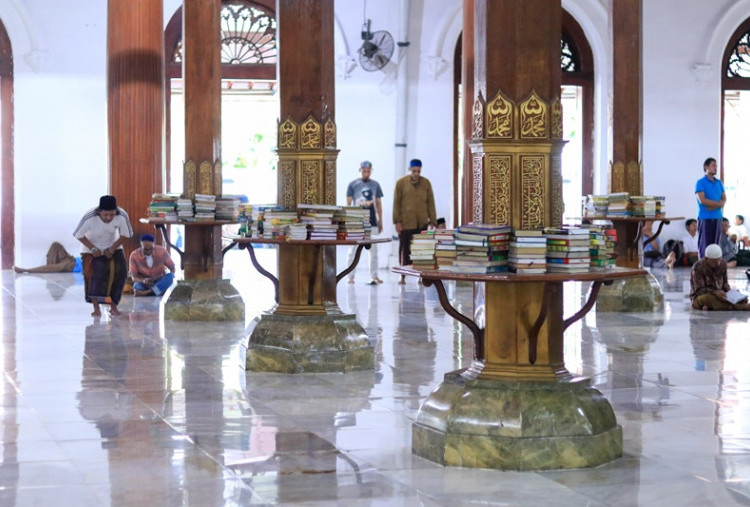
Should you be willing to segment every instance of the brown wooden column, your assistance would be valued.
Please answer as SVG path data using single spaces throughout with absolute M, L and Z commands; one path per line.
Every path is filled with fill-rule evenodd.
M 0 256 L 2 260 L 1 269 L 10 269 L 15 263 L 15 216 L 14 167 L 13 133 L 14 119 L 13 90 L 13 55 L 10 40 L 4 27 L 0 21 L 0 102 L 1 106 L 0 115 L 0 142 L 0 188 L 2 193 L 0 214 L 2 221 L 0 228 Z
M 474 84 L 474 46 L 475 42 L 474 25 L 474 0 L 464 0 L 463 5 L 462 61 L 462 98 L 463 116 L 460 120 L 462 124 L 464 143 L 472 139 L 473 127 L 473 107 L 475 99 Z M 472 159 L 471 149 L 465 144 L 463 154 L 463 179 L 460 183 L 462 187 L 454 191 L 461 191 L 463 196 L 459 224 L 472 222 L 474 201 L 469 197 L 473 196 Z
M 278 139 L 278 203 L 293 208 L 300 203 L 336 204 L 336 138 L 334 82 L 334 4 L 333 0 L 279 0 L 278 5 L 280 106 L 281 118 Z M 304 315 L 337 312 L 335 270 L 336 266 L 335 247 L 328 246 L 315 253 L 313 248 L 291 248 L 283 247 L 279 249 L 279 273 L 297 273 L 285 276 L 279 288 L 279 313 Z M 315 286 L 313 301 L 309 300 L 309 288 Z
M 218 195 L 222 194 L 221 153 L 221 85 L 220 0 L 183 0 L 183 74 L 185 97 L 185 137 L 184 196 L 194 199 L 196 193 Z M 187 226 L 185 233 L 185 251 L 183 259 L 186 279 L 221 279 L 223 262 L 221 250 L 221 226 L 193 227 Z
M 110 192 L 117 197 L 118 205 L 128 212 L 135 231 L 134 238 L 125 245 L 126 255 L 137 247 L 139 234 L 153 231 L 152 227 L 139 224 L 138 218 L 146 216 L 152 193 L 162 191 L 163 171 L 162 159 L 164 114 L 163 109 L 164 94 L 163 61 L 164 46 L 162 25 L 163 11 L 161 0 L 108 0 L 107 57 L 109 165 L 111 184 Z
M 562 176 L 561 172 L 562 128 L 560 49 L 562 8 L 559 1 L 541 0 L 474 0 L 474 74 L 475 90 L 471 139 L 472 163 L 470 170 L 472 188 L 465 200 L 473 203 L 473 221 L 508 225 L 520 229 L 530 229 L 561 224 L 562 215 Z M 557 326 L 545 325 L 539 335 L 538 357 L 534 365 L 529 362 L 529 330 L 546 296 L 548 322 L 557 322 L 562 312 L 562 284 L 540 284 L 499 284 L 476 294 L 486 313 L 485 331 L 485 362 L 480 368 L 480 378 L 506 379 L 549 380 L 565 375 L 562 353 L 562 331 Z
M 613 0 L 611 4 L 611 20 L 613 43 L 613 107 L 612 111 L 613 139 L 612 165 L 610 175 L 610 192 L 627 192 L 632 195 L 642 195 L 644 191 L 642 169 L 642 0 Z M 641 267 L 640 243 L 637 239 L 638 231 L 638 223 L 615 223 L 618 237 L 616 250 L 617 256 L 617 265 L 623 267 Z

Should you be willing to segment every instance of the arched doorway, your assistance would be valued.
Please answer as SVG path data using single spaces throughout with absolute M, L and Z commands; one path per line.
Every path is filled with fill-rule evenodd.
M 223 0 L 220 18 L 221 27 L 222 91 L 222 158 L 223 194 L 246 194 L 251 202 L 271 202 L 260 198 L 265 187 L 273 185 L 271 200 L 275 200 L 276 177 L 275 172 L 276 122 L 279 108 L 276 92 L 276 68 L 277 56 L 275 2 L 271 0 Z M 166 149 L 167 191 L 182 192 L 182 162 L 184 155 L 184 107 L 182 89 L 182 8 L 173 15 L 165 30 Z
M 561 61 L 562 80 L 561 99 L 563 106 L 563 125 L 564 139 L 569 142 L 564 149 L 562 162 L 564 202 L 581 202 L 581 196 L 593 193 L 594 167 L 594 74 L 593 54 L 589 43 L 580 25 L 567 11 L 563 10 L 562 18 Z M 455 49 L 454 68 L 454 138 L 456 142 L 454 149 L 454 203 L 453 216 L 458 217 L 466 213 L 461 199 L 464 177 L 463 166 L 466 160 L 464 154 L 465 146 L 462 129 L 460 123 L 464 117 L 463 107 L 462 60 L 462 36 L 459 36 Z M 580 217 L 581 209 L 566 209 L 565 217 Z
M 14 234 L 15 221 L 14 216 L 15 203 L 14 194 L 13 126 L 14 121 L 12 100 L 13 94 L 13 58 L 11 44 L 6 29 L 0 20 L 0 175 L 0 185 L 1 189 L 0 202 L 0 214 L 2 224 L 0 228 L 0 236 L 1 240 L 0 256 L 2 269 L 11 269 L 15 261 L 14 254 L 15 243 Z
M 750 193 L 750 172 L 747 168 L 750 151 L 747 147 L 747 126 L 750 121 L 750 18 L 742 23 L 729 40 L 722 62 L 722 122 L 721 171 L 720 176 L 724 184 L 727 196 L 727 204 L 725 208 L 725 216 L 731 220 L 736 214 L 744 215 L 747 221 L 750 209 L 744 206 Z

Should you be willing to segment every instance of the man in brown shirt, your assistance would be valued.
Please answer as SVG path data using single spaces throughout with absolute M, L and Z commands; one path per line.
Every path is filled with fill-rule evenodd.
M 431 226 L 435 227 L 437 219 L 433 192 L 429 180 L 421 176 L 422 162 L 418 159 L 412 159 L 409 164 L 410 174 L 399 179 L 396 183 L 394 194 L 393 215 L 393 222 L 399 237 L 399 261 L 402 266 L 411 265 L 410 248 L 412 237 Z M 404 283 L 403 275 L 399 283 Z
M 690 296 L 693 308 L 703 310 L 750 310 L 750 306 L 746 298 L 734 304 L 730 303 L 727 299 L 727 292 L 731 289 L 727 279 L 727 265 L 722 259 L 722 251 L 720 245 L 712 244 L 705 249 L 705 256 L 693 265 L 691 273 L 691 291 Z

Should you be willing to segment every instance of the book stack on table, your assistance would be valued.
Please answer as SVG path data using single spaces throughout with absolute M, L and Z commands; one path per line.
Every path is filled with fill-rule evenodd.
M 417 270 L 428 270 L 435 269 L 436 262 L 435 257 L 436 247 L 437 241 L 435 237 L 434 231 L 424 231 L 419 234 L 414 235 L 411 242 L 411 255 L 412 267 Z
M 338 223 L 334 219 L 334 215 L 340 208 L 334 205 L 312 204 L 297 204 L 297 210 L 300 224 L 305 225 L 308 233 L 306 237 L 301 237 L 301 231 L 294 235 L 291 239 L 337 240 Z M 296 230 L 302 228 L 299 226 L 293 226 Z
M 590 243 L 589 232 L 588 228 L 572 227 L 565 227 L 561 228 L 545 228 L 544 233 L 547 243 L 547 273 L 584 273 L 590 271 Z
M 508 261 L 509 239 L 511 227 L 507 225 L 499 225 L 476 223 L 470 223 L 458 227 L 455 234 L 456 258 L 452 265 L 440 268 L 448 271 L 462 273 L 490 273 L 508 271 Z
M 357 206 L 341 206 L 335 213 L 334 220 L 337 224 L 337 239 L 342 240 L 361 240 L 368 239 L 371 235 L 370 210 Z
M 451 266 L 454 262 L 456 258 L 455 229 L 435 229 L 435 239 L 437 240 L 435 256 L 438 269 L 443 269 L 447 266 Z
M 509 246 L 509 257 L 508 259 L 510 271 L 519 274 L 542 274 L 546 272 L 546 264 L 547 240 L 541 230 L 514 230 L 511 236 Z

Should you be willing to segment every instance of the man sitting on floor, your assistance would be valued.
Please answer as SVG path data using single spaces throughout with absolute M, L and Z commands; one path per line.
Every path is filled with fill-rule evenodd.
M 691 273 L 691 290 L 690 297 L 693 308 L 701 310 L 750 310 L 750 305 L 746 298 L 734 304 L 727 301 L 727 292 L 731 289 L 727 279 L 727 264 L 722 258 L 722 248 L 716 244 L 710 244 L 705 251 L 705 256 L 693 265 Z
M 141 247 L 131 253 L 129 261 L 129 269 L 133 282 L 134 296 L 162 295 L 172 284 L 174 279 L 175 266 L 166 248 L 154 244 L 154 237 L 149 234 L 145 234 L 140 237 Z M 171 271 L 166 274 L 166 267 Z

